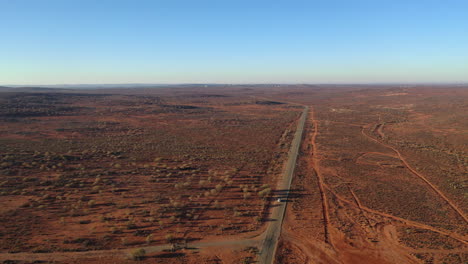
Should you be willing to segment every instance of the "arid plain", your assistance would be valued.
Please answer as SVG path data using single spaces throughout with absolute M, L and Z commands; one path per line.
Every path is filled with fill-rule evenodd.
M 468 259 L 467 200 L 468 86 L 262 85 L 195 86 L 113 89 L 1 88 L 0 97 L 0 260 L 6 263 L 30 263 L 36 261 L 62 263 L 262 263 L 270 225 L 280 220 L 281 235 L 270 253 L 275 263 L 465 263 Z M 293 154 L 295 138 L 300 144 L 290 190 L 284 188 L 285 172 Z M 286 205 L 285 215 L 275 213 Z M 300 122 L 305 119 L 303 130 Z

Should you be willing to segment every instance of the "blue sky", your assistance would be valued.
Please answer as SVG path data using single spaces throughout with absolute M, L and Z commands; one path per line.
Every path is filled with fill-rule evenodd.
M 159 1 L 127 0 L 0 0 L 0 84 L 66 84 L 89 83 L 355 83 L 402 82 L 468 82 L 468 0 L 326 0 L 316 1 L 196 0 L 188 1 L 175 0 Z

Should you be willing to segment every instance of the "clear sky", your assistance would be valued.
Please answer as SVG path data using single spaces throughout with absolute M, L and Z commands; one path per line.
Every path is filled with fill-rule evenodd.
M 387 82 L 468 82 L 468 0 L 462 0 L 284 0 L 280 1 L 244 0 L 127 0 L 0 0 L 0 84 L 66 84 L 89 83 L 364 83 Z

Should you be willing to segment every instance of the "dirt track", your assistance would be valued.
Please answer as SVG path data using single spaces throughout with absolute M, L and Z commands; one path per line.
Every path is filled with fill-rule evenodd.
M 441 191 L 434 185 L 423 175 L 419 173 L 414 169 L 410 166 L 406 160 L 397 149 L 372 137 L 364 132 L 364 128 L 361 128 L 361 133 L 366 137 L 373 141 L 386 147 L 394 151 L 402 162 L 410 172 L 425 182 L 432 189 L 444 200 L 463 218 L 466 223 L 468 223 L 468 219 L 461 209 L 459 209 L 457 205 L 443 194 L 443 192 Z
M 322 221 L 324 236 L 321 241 L 318 237 L 312 237 L 310 231 L 317 227 L 318 221 L 314 220 L 313 216 L 300 215 L 299 217 L 289 214 L 285 232 L 282 236 L 284 247 L 289 248 L 292 255 L 302 256 L 303 263 L 417 263 L 421 262 L 409 254 L 423 253 L 434 253 L 453 254 L 463 252 L 468 244 L 468 238 L 456 232 L 434 227 L 430 225 L 406 219 L 364 206 L 349 183 L 338 175 L 334 175 L 344 181 L 330 188 L 321 169 L 321 162 L 324 155 L 321 155 L 317 142 L 320 121 L 316 119 L 312 107 L 309 120 L 313 125 L 310 142 L 311 148 L 309 155 L 308 170 L 316 177 L 317 190 L 320 194 Z M 409 248 L 400 242 L 396 227 L 410 227 L 427 230 L 462 243 L 462 249 L 458 248 L 453 250 L 437 249 L 426 251 Z M 466 221 L 464 213 L 435 186 L 411 167 L 398 150 L 366 134 L 360 125 L 362 135 L 381 145 L 392 150 L 395 154 L 374 151 L 362 153 L 354 162 L 359 163 L 358 159 L 367 154 L 376 154 L 397 159 L 413 174 L 424 181 Z M 349 224 L 355 237 L 350 239 L 337 228 L 336 217 L 345 219 Z M 344 183 L 351 198 L 344 197 L 333 190 Z M 380 125 L 375 131 L 381 138 L 385 136 Z M 315 221 L 315 227 L 303 226 Z M 292 261 L 286 263 L 300 263 Z
M 434 228 L 434 227 L 416 222 L 385 213 L 360 205 L 355 204 L 359 209 L 378 215 L 398 221 L 406 225 L 415 227 L 432 231 L 452 238 L 461 242 L 468 245 L 468 238 L 460 235 L 454 232 L 450 232 Z M 328 186 L 327 189 L 329 191 L 337 198 L 341 201 L 352 206 L 356 206 L 353 202 L 346 199 L 341 196 L 332 190 Z
M 315 117 L 313 108 L 311 106 L 311 111 L 310 116 L 314 127 L 314 131 L 311 139 L 311 143 L 313 148 L 312 158 L 312 162 L 313 168 L 312 168 L 317 176 L 321 199 L 322 203 L 322 207 L 324 227 L 324 241 L 332 246 L 333 246 L 329 233 L 329 225 L 330 221 L 328 203 L 327 196 L 325 192 L 324 183 L 320 170 L 318 154 L 318 150 L 316 142 L 316 138 L 318 134 L 318 122 Z
M 325 155 L 325 148 L 317 142 L 317 138 L 325 125 L 318 120 L 315 111 L 311 107 L 309 121 L 314 126 L 310 132 L 311 138 L 308 142 L 312 146 L 311 153 L 307 156 L 309 169 L 315 175 L 314 182 L 320 196 L 323 237 L 319 240 L 311 239 L 306 232 L 281 232 L 283 217 L 286 207 L 286 203 L 275 204 L 270 218 L 275 221 L 268 222 L 266 231 L 254 237 L 236 238 L 219 241 L 209 241 L 189 244 L 188 247 L 198 248 L 227 247 L 232 248 L 254 246 L 262 248 L 260 263 L 272 263 L 275 253 L 280 232 L 283 240 L 296 246 L 307 256 L 308 263 L 374 263 L 378 261 L 382 263 L 419 263 L 408 253 L 464 253 L 468 242 L 468 238 L 458 233 L 433 226 L 430 222 L 420 223 L 374 209 L 365 206 L 362 202 L 364 197 L 359 198 L 359 192 L 353 187 L 352 183 L 343 178 L 343 182 L 336 184 L 328 182 L 326 167 L 321 167 L 321 162 Z M 428 230 L 462 243 L 465 247 L 452 250 L 448 249 L 411 249 L 399 243 L 396 228 L 405 226 Z M 426 184 L 454 210 L 467 224 L 467 218 L 463 211 L 439 189 L 424 176 L 412 168 L 397 149 L 381 141 L 378 137 L 384 138 L 383 125 L 375 127 L 376 138 L 367 134 L 361 124 L 346 124 L 354 127 L 355 134 L 359 134 L 359 128 L 364 137 L 388 149 L 384 150 L 366 152 L 355 159 L 358 160 L 368 154 L 376 154 L 397 159 L 415 176 Z M 111 256 L 125 259 L 134 248 L 127 249 L 98 251 L 74 252 L 0 254 L 0 260 L 29 260 L 62 261 Z M 295 160 L 290 160 L 297 155 L 297 150 L 291 152 L 286 171 L 286 176 L 276 189 L 288 190 L 294 169 Z M 339 217 L 345 218 L 352 227 L 352 231 L 358 234 L 359 238 L 349 240 L 337 227 L 337 221 Z M 171 244 L 143 247 L 148 253 L 158 252 L 170 249 Z M 346 196 L 341 192 L 336 190 L 340 185 L 351 194 Z M 378 237 L 377 242 L 367 240 L 373 236 Z M 291 149 L 296 148 L 296 143 L 292 143 Z M 318 205 L 314 210 L 319 210 Z

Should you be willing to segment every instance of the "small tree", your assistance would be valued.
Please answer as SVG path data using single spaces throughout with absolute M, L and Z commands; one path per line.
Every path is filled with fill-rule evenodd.
M 169 243 L 173 242 L 174 238 L 175 237 L 171 234 L 167 234 L 165 237 L 166 241 Z
M 94 207 L 96 203 L 96 201 L 95 200 L 92 200 L 88 201 L 88 206 L 90 207 Z
M 133 260 L 138 260 L 136 261 L 142 260 L 144 259 L 146 255 L 146 251 L 142 248 L 138 249 L 137 249 L 132 252 L 132 256 Z
M 263 198 L 265 198 L 270 194 L 271 190 L 270 188 L 267 188 L 263 190 L 258 192 L 258 195 Z
M 149 244 L 153 241 L 153 234 L 149 234 L 146 238 L 146 243 Z

